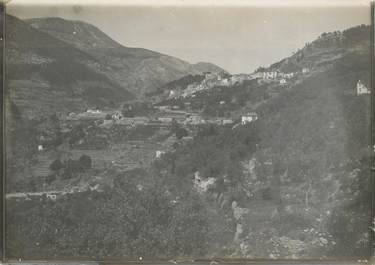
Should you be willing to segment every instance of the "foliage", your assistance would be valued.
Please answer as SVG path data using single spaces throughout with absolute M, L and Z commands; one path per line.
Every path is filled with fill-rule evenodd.
M 217 229 L 215 233 L 210 228 L 209 218 L 217 218 L 207 211 L 207 207 L 200 197 L 191 192 L 181 194 L 185 201 L 175 201 L 175 194 L 167 193 L 165 188 L 163 178 L 150 176 L 144 171 L 136 171 L 118 175 L 114 181 L 114 189 L 99 192 L 84 192 L 60 197 L 54 202 L 44 198 L 16 203 L 10 202 L 9 206 L 12 210 L 8 218 L 9 226 L 7 230 L 9 239 L 13 244 L 7 245 L 7 252 L 10 258 L 19 255 L 26 257 L 51 256 L 57 253 L 60 257 L 73 256 L 96 258 L 114 257 L 118 256 L 134 258 L 141 256 L 145 258 L 163 258 L 179 256 L 204 256 L 207 252 L 207 248 L 214 243 L 212 238 L 219 238 L 227 229 L 223 227 Z M 141 184 L 143 188 L 139 189 L 140 181 L 144 177 L 148 179 Z M 16 244 L 14 239 L 20 240 L 21 244 Z M 24 223 L 23 220 L 30 220 L 30 223 Z
M 85 170 L 90 169 L 91 169 L 92 165 L 92 160 L 90 156 L 83 154 L 85 155 L 81 155 L 79 159 L 78 160 L 78 161 L 80 164 Z
M 50 165 L 50 167 L 49 165 L 50 170 L 54 171 L 58 171 L 59 170 L 64 166 L 60 159 L 55 159 Z

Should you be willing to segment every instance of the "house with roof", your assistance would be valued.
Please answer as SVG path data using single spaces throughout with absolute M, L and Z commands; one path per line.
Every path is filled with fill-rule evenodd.
M 302 73 L 305 74 L 309 73 L 310 72 L 310 68 L 305 67 L 305 68 L 302 69 Z
M 102 111 L 97 108 L 95 109 L 87 109 L 86 111 L 87 113 L 96 114 L 102 113 Z
M 356 87 L 357 89 L 357 95 L 368 94 L 370 94 L 370 89 L 361 82 L 361 80 L 358 80 Z
M 164 156 L 165 152 L 166 151 L 159 150 L 158 149 L 155 153 L 155 158 L 161 158 L 163 154 Z
M 278 74 L 278 72 L 276 71 L 271 71 L 269 72 L 263 72 L 262 78 L 265 79 L 273 79 L 277 78 Z
M 241 124 L 244 125 L 245 125 L 252 122 L 257 120 L 258 118 L 258 117 L 257 113 L 253 112 L 251 112 L 247 113 L 248 114 L 242 116 L 241 119 Z
M 46 195 L 47 199 L 53 200 L 53 201 L 57 199 L 57 195 L 54 193 L 47 193 Z

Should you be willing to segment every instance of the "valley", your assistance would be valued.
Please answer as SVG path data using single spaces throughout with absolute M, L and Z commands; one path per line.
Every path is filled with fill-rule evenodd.
M 7 98 L 7 221 L 7 253 L 12 257 L 34 258 L 44 256 L 56 259 L 73 256 L 99 260 L 116 257 L 131 259 L 163 259 L 196 257 L 213 260 L 218 257 L 257 259 L 299 258 L 366 257 L 369 253 L 370 190 L 368 172 L 369 159 L 370 59 L 370 27 L 363 25 L 342 31 L 323 34 L 288 57 L 267 67 L 260 67 L 252 73 L 231 74 L 219 67 L 206 63 L 192 64 L 145 49 L 124 47 L 90 24 L 52 18 L 21 21 L 14 17 L 9 17 L 15 35 L 9 37 L 11 54 L 19 55 L 8 59 L 10 75 Z M 18 46 L 15 41 L 21 36 L 27 36 L 28 49 Z M 51 52 L 41 46 L 57 48 Z M 16 71 L 20 67 L 26 71 Z

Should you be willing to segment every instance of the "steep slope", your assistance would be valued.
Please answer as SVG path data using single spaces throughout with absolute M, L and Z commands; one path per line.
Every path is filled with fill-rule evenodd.
M 303 67 L 320 69 L 323 70 L 334 62 L 351 52 L 364 53 L 368 52 L 369 27 L 365 25 L 360 25 L 360 26 L 348 29 L 341 32 L 339 31 L 323 33 L 315 40 L 310 43 L 306 43 L 305 46 L 297 51 L 291 56 L 271 65 L 267 70 L 278 70 L 282 72 L 291 72 L 302 69 Z
M 270 79 L 258 79 L 242 85 L 210 90 L 204 97 L 198 93 L 194 99 L 180 99 L 194 103 L 199 97 L 203 103 L 199 110 L 216 105 L 213 114 L 222 108 L 218 102 L 225 99 L 225 106 L 230 105 L 231 118 L 235 118 L 251 109 L 257 112 L 259 119 L 246 126 L 227 128 L 208 126 L 207 130 L 201 130 L 190 144 L 177 149 L 169 166 L 172 174 L 189 178 L 199 175 L 201 180 L 215 182 L 203 196 L 209 196 L 227 211 L 232 211 L 236 225 L 234 240 L 220 243 L 235 245 L 234 255 L 245 257 L 290 258 L 303 257 L 368 257 L 370 253 L 369 240 L 370 236 L 369 227 L 371 216 L 371 205 L 369 169 L 370 96 L 366 94 L 358 95 L 356 91 L 357 82 L 361 80 L 366 86 L 370 86 L 370 45 L 371 27 L 362 25 L 341 32 L 325 33 L 292 56 L 259 71 L 265 72 L 278 71 L 285 73 L 293 72 L 294 76 L 284 86 L 279 83 L 280 78 Z M 240 100 L 235 100 L 236 93 L 249 102 L 242 105 Z M 259 89 L 268 95 L 261 94 Z M 236 110 L 231 108 L 236 104 Z
M 113 40 L 97 28 L 84 22 L 78 21 L 71 21 L 58 18 L 35 18 L 26 21 L 33 27 L 47 33 L 89 54 L 100 62 L 100 64 L 91 66 L 96 70 L 115 80 L 125 88 L 140 96 L 153 91 L 157 88 L 166 83 L 189 74 L 197 74 L 208 71 L 225 71 L 219 67 L 208 63 L 201 63 L 194 65 L 176 58 L 141 48 L 131 48 L 123 46 Z
M 262 147 L 254 157 L 257 164 L 254 175 L 258 179 L 262 179 L 265 187 L 270 188 L 273 193 L 271 199 L 280 209 L 278 215 L 284 224 L 288 219 L 298 221 L 300 225 L 279 227 L 285 242 L 299 241 L 303 247 L 295 251 L 295 255 L 304 255 L 306 248 L 313 247 L 308 255 L 320 255 L 324 250 L 327 255 L 344 256 L 369 255 L 369 249 L 365 242 L 368 238 L 368 226 L 370 218 L 370 208 L 368 159 L 370 108 L 370 99 L 368 95 L 358 96 L 354 93 L 358 79 L 370 80 L 370 52 L 369 45 L 367 51 L 350 52 L 339 59 L 333 61 L 331 66 L 325 71 L 314 72 L 299 84 L 258 109 L 261 120 Z M 271 169 L 272 174 L 264 178 L 261 173 Z M 280 249 L 277 255 L 285 255 Z M 315 238 L 316 242 L 312 244 L 308 243 Z M 269 221 L 270 226 L 275 225 Z
M 272 65 L 263 71 L 297 72 L 301 73 L 285 87 L 279 85 L 279 90 L 256 109 L 259 116 L 258 127 L 261 139 L 256 152 L 249 160 L 245 160 L 246 170 L 250 187 L 254 193 L 261 192 L 263 196 L 250 202 L 244 201 L 240 202 L 241 207 L 248 208 L 251 214 L 247 215 L 242 223 L 242 232 L 238 243 L 245 245 L 243 254 L 260 254 L 270 257 L 315 257 L 324 255 L 331 256 L 366 256 L 370 255 L 368 226 L 371 218 L 371 200 L 369 184 L 370 95 L 356 95 L 356 85 L 359 79 L 368 86 L 370 85 L 370 62 L 371 54 L 370 43 L 371 27 L 363 25 L 340 32 L 323 33 L 318 39 L 307 45 L 292 56 Z M 303 68 L 307 68 L 307 72 L 302 74 Z M 254 246 L 254 239 L 260 247 Z
M 24 115 L 30 118 L 48 115 L 57 111 L 64 112 L 82 110 L 86 107 L 98 106 L 102 107 L 133 98 L 132 94 L 115 83 L 106 76 L 89 66 L 98 64 L 97 59 L 47 34 L 33 28 L 15 17 L 7 16 L 6 41 L 6 59 L 7 93 L 8 106 L 12 104 Z

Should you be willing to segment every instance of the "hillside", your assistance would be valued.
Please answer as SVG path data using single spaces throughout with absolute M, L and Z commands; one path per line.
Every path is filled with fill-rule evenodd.
M 193 65 L 194 69 L 195 69 L 201 72 L 201 73 L 208 72 L 218 73 L 222 72 L 226 72 L 225 70 L 221 68 L 214 64 L 206 62 L 199 62 Z
M 360 26 L 348 29 L 341 32 L 339 31 L 323 33 L 315 40 L 305 44 L 305 46 L 298 50 L 290 57 L 284 59 L 271 65 L 267 70 L 278 70 L 282 72 L 292 72 L 305 67 L 323 70 L 339 59 L 349 53 L 354 53 L 359 54 L 368 53 L 368 41 L 369 27 L 365 25 Z
M 124 106 L 133 114 L 118 121 L 106 120 L 99 125 L 93 120 L 72 120 L 71 128 L 61 133 L 62 124 L 56 116 L 33 127 L 23 122 L 14 136 L 16 140 L 35 134 L 35 139 L 28 139 L 28 146 L 17 141 L 13 145 L 18 152 L 26 153 L 30 150 L 24 162 L 11 161 L 14 190 L 18 192 L 52 190 L 62 187 L 94 187 L 51 199 L 45 195 L 7 201 L 7 238 L 10 242 L 7 251 L 11 257 L 36 257 L 40 255 L 58 258 L 73 257 L 101 259 L 108 257 L 117 257 L 135 260 L 142 256 L 146 260 L 197 259 L 236 258 L 263 259 L 330 258 L 367 259 L 371 253 L 369 227 L 371 220 L 371 196 L 369 169 L 370 95 L 356 93 L 359 79 L 368 87 L 370 78 L 370 26 L 359 26 L 340 32 L 326 33 L 291 56 L 255 73 L 240 75 L 187 75 L 159 87 L 164 97 L 150 108 L 148 117 L 135 116 L 137 112 L 129 106 Z M 25 177 L 29 171 L 18 173 L 28 163 L 29 168 L 44 169 L 36 165 L 45 164 L 49 175 Z M 36 151 L 38 136 L 45 134 L 51 139 L 45 151 Z M 90 154 L 93 163 L 84 168 L 77 164 L 78 155 Z M 183 92 L 190 89 L 190 93 L 170 98 L 171 90 Z M 251 111 L 258 119 L 242 123 L 242 116 L 246 118 Z M 196 123 L 186 123 L 187 118 L 196 117 Z M 221 124 L 216 122 L 217 117 L 224 117 Z M 132 163 L 131 168 L 120 165 Z M 181 118 L 186 113 L 192 116 Z
M 181 97 L 162 102 L 163 105 L 182 106 L 187 102 L 194 110 L 210 116 L 224 115 L 233 119 L 250 110 L 257 112 L 259 119 L 246 129 L 237 128 L 233 129 L 211 128 L 202 131 L 189 146 L 178 148 L 171 164 L 171 173 L 188 178 L 199 173 L 201 179 L 216 183 L 206 194 L 218 199 L 217 203 L 228 210 L 235 204 L 243 214 L 237 218 L 236 231 L 233 242 L 236 246 L 235 255 L 251 257 L 301 257 L 338 256 L 343 257 L 368 256 L 370 252 L 368 226 L 371 214 L 369 180 L 369 145 L 370 95 L 356 95 L 356 87 L 358 80 L 370 86 L 370 26 L 363 25 L 340 32 L 324 33 L 316 40 L 302 48 L 292 56 L 265 68 L 260 68 L 257 73 L 294 73 L 283 85 L 279 83 L 282 78 L 263 78 L 255 72 L 256 79 L 227 87 L 215 87 L 208 90 L 195 92 L 192 97 Z
M 90 55 L 100 63 L 92 66 L 95 70 L 105 75 L 136 95 L 141 96 L 152 91 L 166 83 L 177 79 L 189 74 L 198 74 L 209 71 L 225 71 L 219 67 L 209 63 L 190 64 L 187 62 L 173 57 L 149 50 L 138 48 L 133 48 L 122 46 L 97 28 L 84 22 L 78 21 L 71 21 L 58 18 L 38 18 L 27 20 L 27 22 L 30 26 L 57 38 Z
M 26 118 L 37 118 L 57 111 L 68 112 L 82 110 L 86 107 L 92 107 L 96 106 L 103 107 L 134 98 L 132 94 L 104 75 L 89 67 L 98 64 L 97 59 L 47 34 L 32 28 L 24 22 L 14 17 L 7 15 L 7 22 L 6 41 L 7 47 L 6 58 L 7 92 L 8 108 L 12 103 Z

